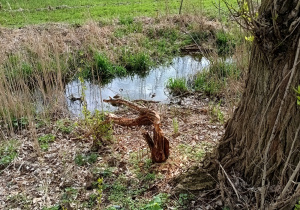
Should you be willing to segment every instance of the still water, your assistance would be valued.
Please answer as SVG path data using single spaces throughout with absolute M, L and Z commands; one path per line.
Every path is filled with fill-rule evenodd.
M 209 60 L 204 57 L 194 57 L 187 55 L 188 56 L 177 57 L 173 59 L 170 65 L 166 65 L 151 69 L 148 75 L 144 77 L 138 76 L 138 75 L 112 79 L 112 82 L 104 86 L 94 81 L 93 82 L 85 81 L 84 84 L 85 89 L 84 92 L 88 110 L 92 112 L 97 109 L 98 110 L 112 111 L 116 108 L 106 103 L 102 103 L 102 99 L 107 99 L 118 94 L 124 98 L 132 100 L 139 99 L 153 100 L 165 103 L 169 100 L 169 95 L 165 86 L 169 78 L 179 78 L 183 77 L 188 78 L 198 72 L 208 67 L 210 63 Z M 69 111 L 76 116 L 82 116 L 82 103 L 79 101 L 73 101 L 69 98 L 73 97 L 77 98 L 81 97 L 82 89 L 82 85 L 79 80 L 75 80 L 67 84 L 65 93 Z

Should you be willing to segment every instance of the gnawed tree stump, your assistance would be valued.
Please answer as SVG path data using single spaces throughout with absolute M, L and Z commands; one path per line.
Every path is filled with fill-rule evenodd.
M 133 118 L 118 117 L 112 114 L 107 114 L 108 120 L 112 121 L 116 124 L 123 126 L 136 126 L 149 125 L 153 125 L 153 137 L 146 131 L 143 132 L 143 135 L 150 149 L 151 153 L 151 158 L 153 162 L 158 163 L 164 162 L 168 159 L 169 155 L 169 143 L 168 139 L 164 136 L 162 131 L 160 127 L 160 117 L 158 113 L 153 110 L 147 108 L 126 100 L 118 98 L 119 99 L 114 99 L 110 98 L 109 100 L 103 100 L 104 102 L 116 104 L 122 104 L 126 106 L 139 112 L 139 117 L 131 119 Z

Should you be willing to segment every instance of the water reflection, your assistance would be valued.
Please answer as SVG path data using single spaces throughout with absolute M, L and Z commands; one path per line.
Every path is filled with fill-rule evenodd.
M 124 98 L 132 100 L 137 99 L 148 99 L 165 102 L 168 102 L 168 94 L 165 88 L 166 83 L 169 78 L 173 78 L 188 77 L 209 66 L 209 62 L 205 57 L 199 58 L 195 58 L 191 56 L 185 56 L 181 57 L 177 57 L 173 59 L 171 64 L 167 66 L 163 66 L 152 69 L 146 77 L 134 76 L 130 76 L 123 78 L 114 78 L 111 83 L 101 87 L 100 83 L 85 81 L 84 84 L 85 88 L 84 92 L 88 110 L 92 112 L 96 109 L 101 110 L 113 111 L 115 108 L 105 103 L 102 103 L 102 99 L 107 99 L 118 94 Z M 82 103 L 78 100 L 72 102 L 71 97 L 80 98 L 82 94 L 82 86 L 79 80 L 75 80 L 66 85 L 66 97 L 68 106 L 71 113 L 77 116 L 81 116 L 82 110 Z

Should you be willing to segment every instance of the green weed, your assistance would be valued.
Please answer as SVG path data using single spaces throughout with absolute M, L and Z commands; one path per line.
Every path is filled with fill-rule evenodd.
M 0 144 L 0 170 L 4 168 L 8 165 L 16 158 L 18 154 L 17 151 L 19 144 L 20 143 L 16 140 L 12 139 L 11 140 L 5 141 L 1 141 Z
M 79 194 L 78 190 L 74 188 L 70 187 L 67 188 L 66 189 L 65 187 L 64 192 L 61 198 L 61 203 L 63 206 L 74 201 L 76 201 L 77 198 Z
M 168 200 L 169 196 L 169 195 L 165 193 L 161 193 L 156 196 L 148 203 L 143 207 L 140 209 L 145 210 L 164 210 L 162 209 L 166 208 L 166 204 Z
M 184 193 L 180 193 L 179 195 L 178 202 L 179 206 L 183 207 L 187 205 L 188 205 L 189 200 L 191 199 L 189 195 L 189 194 Z
M 86 205 L 87 208 L 91 209 L 93 209 L 91 208 L 95 206 L 97 201 L 98 195 L 93 193 L 93 194 L 90 195 L 88 201 Z
M 57 121 L 56 120 L 56 125 L 59 131 L 65 134 L 69 134 L 73 131 L 74 127 L 74 125 L 72 121 L 68 119 L 62 119 Z
M 43 207 L 42 210 L 59 210 L 61 208 L 60 205 L 54 205 L 56 206 L 48 207 Z
M 223 82 L 218 79 L 215 75 L 211 75 L 209 72 L 205 71 L 201 72 L 199 72 L 195 77 L 193 88 L 197 91 L 203 92 L 208 95 L 217 95 L 222 89 L 224 85 Z
M 216 104 L 218 105 L 213 104 L 209 106 L 209 115 L 212 122 L 219 122 L 223 124 L 224 124 L 224 115 L 220 109 L 220 103 Z
M 85 119 L 83 122 L 87 128 L 88 130 L 89 135 L 91 136 L 93 140 L 93 144 L 91 150 L 94 151 L 98 151 L 98 149 L 102 146 L 110 144 L 113 142 L 113 135 L 112 123 L 110 122 L 105 121 L 105 114 L 99 111 L 97 109 L 93 115 L 89 114 L 85 114 Z
M 54 142 L 56 137 L 55 135 L 51 134 L 44 134 L 44 135 L 38 138 L 38 141 L 42 150 L 47 151 L 49 147 L 49 143 Z
M 13 209 L 18 208 L 29 210 L 33 208 L 31 208 L 32 203 L 32 199 L 30 199 L 27 195 L 22 193 L 17 193 L 19 194 L 13 195 L 8 197 L 8 206 Z
M 203 145 L 197 145 L 193 146 L 184 144 L 180 144 L 179 143 L 178 148 L 181 154 L 187 157 L 188 159 L 196 161 L 200 161 L 205 153 L 204 148 L 203 150 Z
M 177 118 L 173 118 L 172 120 L 173 128 L 174 133 L 177 134 L 178 132 L 178 123 Z
M 101 201 L 103 194 L 103 178 L 98 178 L 97 182 L 98 184 L 97 192 L 98 194 L 97 198 L 98 204 L 98 208 L 100 209 L 102 201 Z
M 104 169 L 97 167 L 96 167 L 92 169 L 93 176 L 94 175 L 98 177 L 100 176 L 105 178 L 110 177 L 113 175 L 112 172 L 112 168 L 107 167 Z
M 24 117 L 19 118 L 13 117 L 12 120 L 12 124 L 14 129 L 22 129 L 26 128 L 29 124 L 28 118 Z
M 98 155 L 96 153 L 92 153 L 88 155 L 82 154 L 78 154 L 75 158 L 74 160 L 76 164 L 80 166 L 93 164 L 94 163 L 97 161 Z

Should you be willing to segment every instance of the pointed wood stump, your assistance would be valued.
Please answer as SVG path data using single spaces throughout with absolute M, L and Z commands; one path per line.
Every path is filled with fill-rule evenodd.
M 135 103 L 122 99 L 113 99 L 111 98 L 107 100 L 102 101 L 113 104 L 122 104 L 126 106 L 139 112 L 139 117 L 131 119 L 133 118 L 118 117 L 112 114 L 107 114 L 108 120 L 109 120 L 116 124 L 124 126 L 136 126 L 149 125 L 153 125 L 153 137 L 146 131 L 142 133 L 150 149 L 151 153 L 151 158 L 153 162 L 158 163 L 164 162 L 168 159 L 169 155 L 169 140 L 164 136 L 162 131 L 160 127 L 160 117 L 158 113 L 145 107 L 138 105 Z

